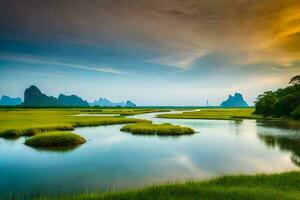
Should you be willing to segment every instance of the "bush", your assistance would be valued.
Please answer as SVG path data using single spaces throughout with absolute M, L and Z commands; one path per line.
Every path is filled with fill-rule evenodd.
M 298 106 L 297 109 L 296 109 L 292 112 L 291 117 L 296 120 L 300 120 L 300 106 Z
M 296 84 L 283 89 L 278 89 L 277 91 L 271 92 L 273 91 L 266 92 L 258 97 L 257 101 L 255 103 L 255 114 L 259 114 L 264 116 L 265 117 L 269 116 L 280 117 L 291 117 L 295 119 L 297 118 L 297 114 L 296 110 L 300 105 L 300 84 Z
M 39 147 L 63 147 L 74 146 L 85 143 L 86 141 L 84 138 L 76 134 L 69 132 L 49 132 L 47 133 L 42 133 L 34 136 L 29 139 L 26 140 L 25 143 L 27 145 Z

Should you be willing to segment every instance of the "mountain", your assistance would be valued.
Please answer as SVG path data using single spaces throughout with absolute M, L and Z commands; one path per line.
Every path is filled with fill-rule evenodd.
M 36 86 L 33 85 L 31 86 L 25 90 L 24 97 L 24 101 L 23 106 L 30 107 L 51 107 L 60 106 L 60 104 L 57 98 L 43 94 Z
M 80 97 L 75 95 L 67 95 L 61 94 L 56 98 L 52 96 L 48 96 L 40 91 L 36 86 L 33 85 L 31 86 L 25 90 L 24 97 L 24 102 L 22 105 L 26 107 L 62 107 L 66 106 L 87 107 L 92 106 L 113 107 L 136 107 L 136 104 L 128 100 L 127 102 L 114 103 L 109 100 L 105 98 L 101 98 L 89 104 L 88 102 L 84 100 Z
M 235 93 L 234 96 L 230 95 L 229 95 L 228 99 L 222 102 L 220 106 L 223 107 L 247 107 L 249 106 L 245 100 L 244 99 L 242 95 L 243 94 L 237 93 Z
M 126 107 L 136 107 L 136 104 L 128 100 L 126 103 Z
M 66 96 L 68 95 L 60 94 L 58 98 L 52 97 L 53 96 L 48 96 L 40 91 L 36 86 L 33 85 L 31 86 L 25 90 L 24 97 L 24 103 L 21 105 L 28 107 L 57 107 L 70 106 L 87 107 L 89 106 L 88 102 L 83 100 L 81 97 L 74 95 Z
M 20 105 L 22 102 L 21 98 L 17 97 L 18 98 L 12 98 L 8 96 L 4 95 L 3 95 L 0 100 L 0 105 L 3 106 L 13 106 Z
M 82 98 L 75 95 L 71 95 L 69 96 L 62 94 L 60 94 L 58 98 L 58 101 L 60 105 L 65 106 L 74 106 L 83 107 L 87 107 L 89 106 L 88 102 L 83 100 Z
M 96 100 L 92 103 L 90 103 L 91 106 L 95 106 L 108 107 L 112 107 L 116 106 L 114 103 L 109 100 L 105 98 L 101 98 L 103 97 L 99 98 L 100 99 Z
M 95 106 L 108 107 L 136 107 L 136 106 L 137 105 L 132 102 L 131 101 L 123 102 L 116 103 L 112 102 L 109 100 L 105 98 L 98 98 L 100 99 L 96 100 L 92 103 L 90 103 L 91 106 Z

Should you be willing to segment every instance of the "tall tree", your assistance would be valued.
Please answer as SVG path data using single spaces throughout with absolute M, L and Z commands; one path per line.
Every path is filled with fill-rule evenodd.
M 300 75 L 298 75 L 294 76 L 290 81 L 289 84 L 300 84 Z

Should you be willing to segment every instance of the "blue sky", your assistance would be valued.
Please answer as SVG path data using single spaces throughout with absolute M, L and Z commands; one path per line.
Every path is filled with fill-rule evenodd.
M 129 99 L 140 105 L 204 105 L 207 99 L 211 105 L 217 105 L 231 93 L 241 92 L 250 104 L 264 91 L 286 86 L 290 78 L 300 72 L 300 26 L 297 22 L 300 18 L 300 7 L 296 0 L 281 1 L 277 0 L 255 1 L 233 1 L 230 5 L 226 0 L 202 1 L 142 1 L 76 1 L 72 3 L 68 1 L 13 1 L 1 1 L 0 17 L 0 95 L 23 96 L 24 89 L 32 84 L 36 85 L 46 94 L 57 96 L 61 93 L 78 95 L 90 101 L 103 96 L 117 102 Z

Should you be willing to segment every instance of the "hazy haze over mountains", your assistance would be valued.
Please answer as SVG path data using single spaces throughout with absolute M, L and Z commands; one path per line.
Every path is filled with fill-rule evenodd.
M 17 97 L 15 98 L 8 97 L 10 96 L 3 95 L 0 100 L 0 106 L 13 106 L 20 105 L 22 102 L 21 98 Z
M 135 104 L 129 100 L 125 102 L 124 101 L 122 102 L 116 103 L 112 102 L 109 100 L 105 98 L 101 98 L 103 97 L 99 98 L 100 99 L 93 101 L 95 102 L 90 103 L 91 106 L 95 106 L 108 107 L 117 107 L 115 106 L 124 107 L 136 107 L 136 104 Z

